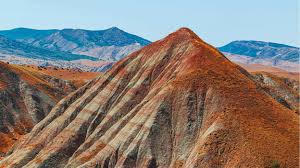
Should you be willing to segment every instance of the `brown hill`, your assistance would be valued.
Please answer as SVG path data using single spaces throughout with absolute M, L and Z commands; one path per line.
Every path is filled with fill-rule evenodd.
M 190 30 L 186 28 L 182 28 L 159 41 L 155 42 L 132 54 L 115 64 L 113 68 L 94 81 L 60 101 L 52 110 L 45 119 L 35 126 L 31 132 L 23 137 L 10 153 L 0 163 L 0 167 L 110 167 L 224 167 L 228 168 L 237 167 L 269 167 L 273 166 L 290 167 L 298 167 L 298 146 L 299 118 L 296 114 L 276 101 L 263 90 L 246 71 L 228 60 L 217 50 L 200 39 Z
M 254 72 L 252 73 L 259 72 L 265 72 L 270 73 L 279 77 L 287 78 L 298 81 L 299 83 L 299 72 L 291 72 L 287 71 L 277 68 L 269 66 L 258 64 L 248 64 L 236 63 L 246 69 L 249 72 Z
M 31 72 L 32 73 L 37 73 L 50 76 L 61 79 L 66 80 L 71 82 L 77 87 L 83 86 L 84 84 L 90 80 L 95 78 L 100 75 L 101 75 L 101 72 L 89 72 L 83 71 L 79 69 L 72 69 L 53 67 L 42 67 L 30 65 L 22 65 L 24 66 L 17 66 L 21 68 Z
M 84 80 L 80 78 L 80 75 L 87 79 L 88 76 L 83 73 L 79 75 L 79 72 L 68 72 L 78 77 L 76 80 L 64 80 L 61 78 L 68 79 L 68 75 L 65 71 L 67 70 L 53 70 L 53 68 L 42 68 L 31 66 L 11 65 L 1 62 L 0 63 L 0 156 L 9 149 L 16 140 L 22 135 L 30 131 L 32 127 L 47 115 L 55 104 L 67 94 L 75 90 L 84 83 Z M 55 77 L 55 75 L 64 74 L 60 78 Z
M 289 72 L 282 69 L 275 67 L 259 64 L 245 64 L 236 62 L 237 64 L 241 66 L 249 72 L 265 71 L 266 72 Z

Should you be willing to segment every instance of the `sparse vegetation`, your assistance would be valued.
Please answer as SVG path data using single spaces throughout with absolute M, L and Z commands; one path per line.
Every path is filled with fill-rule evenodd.
M 280 168 L 280 164 L 278 160 L 272 160 L 271 164 L 271 168 Z

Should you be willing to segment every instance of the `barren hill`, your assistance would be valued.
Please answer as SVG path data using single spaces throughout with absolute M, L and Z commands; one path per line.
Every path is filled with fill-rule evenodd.
M 299 119 L 297 115 L 267 94 L 252 78 L 248 72 L 227 59 L 217 50 L 203 41 L 187 28 L 182 28 L 163 39 L 149 45 L 116 63 L 111 69 L 96 80 L 86 85 L 62 100 L 55 106 L 45 119 L 35 126 L 31 132 L 23 137 L 10 153 L 0 163 L 0 167 L 93 167 L 193 167 L 269 167 L 276 165 L 282 167 L 297 167 L 299 155 L 298 132 Z
M 85 79 L 95 77 L 95 73 L 70 71 L 50 68 L 29 66 L 12 65 L 0 62 L 0 156 L 9 149 L 16 140 L 22 135 L 30 131 L 33 126 L 44 118 L 58 101 L 71 92 L 75 90 L 86 82 L 81 76 L 84 76 Z M 78 79 L 72 79 L 68 73 L 72 73 Z

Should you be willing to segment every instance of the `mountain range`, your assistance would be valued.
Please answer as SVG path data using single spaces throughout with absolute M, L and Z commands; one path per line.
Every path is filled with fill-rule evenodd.
M 226 45 L 218 48 L 220 51 L 234 54 L 241 55 L 249 56 L 255 58 L 270 58 L 274 60 L 274 61 L 278 60 L 282 60 L 294 62 L 298 62 L 300 53 L 299 52 L 299 48 L 282 44 L 274 43 L 270 42 L 256 41 L 233 41 Z
M 130 34 L 116 27 L 114 27 L 104 30 L 98 30 L 96 31 L 80 29 L 65 29 L 59 30 L 55 29 L 49 30 L 39 30 L 23 28 L 19 28 L 10 30 L 0 31 L 0 35 L 6 36 L 8 38 L 31 45 L 36 47 L 54 51 L 70 52 L 70 53 L 83 55 L 90 56 L 104 60 L 109 61 L 116 61 L 130 53 L 150 43 L 151 42 L 147 40 L 132 34 Z
M 254 77 L 244 69 L 230 61 L 219 51 L 199 38 L 196 34 L 187 28 L 182 28 L 162 39 L 152 43 L 133 53 L 117 62 L 107 71 L 102 75 L 61 100 L 42 121 L 35 125 L 31 132 L 25 135 L 0 162 L 0 168 L 39 167 L 48 167 L 67 168 L 80 167 L 85 168 L 112 167 L 180 167 L 184 168 L 195 167 L 209 168 L 214 167 L 299 167 L 299 150 L 299 116 L 281 100 L 277 99 L 281 94 L 272 96 L 273 90 L 269 88 L 280 85 L 291 85 L 282 81 L 275 84 L 269 81 L 277 80 L 265 74 L 258 74 Z
M 129 54 L 152 42 L 124 31 L 116 27 L 114 27 L 104 30 L 65 29 L 60 30 L 56 29 L 40 30 L 25 28 L 18 28 L 10 30 L 6 30 L 0 31 L 0 60 L 17 64 L 23 64 L 48 65 L 62 67 L 76 67 L 88 71 L 104 71 L 110 68 L 117 61 Z M 222 52 L 231 60 L 235 62 L 249 65 L 254 64 L 258 64 L 275 67 L 289 71 L 299 72 L 299 48 L 282 44 L 258 41 L 247 41 L 234 41 L 224 46 L 217 48 Z M 91 63 L 90 61 L 96 62 Z
M 7 56 L 5 55 L 12 56 L 17 56 L 21 57 L 35 59 L 50 60 L 73 61 L 71 60 L 86 59 L 95 61 L 99 59 L 89 56 L 83 55 L 73 54 L 69 52 L 57 51 L 52 51 L 45 49 L 33 46 L 28 44 L 13 40 L 10 39 L 0 35 L 0 56 L 2 55 Z
M 259 64 L 277 67 L 285 70 L 292 71 L 299 71 L 299 65 L 300 49 L 296 47 L 275 43 L 270 42 L 254 41 L 234 41 L 224 46 L 217 48 L 221 51 L 230 59 L 236 62 L 247 64 Z

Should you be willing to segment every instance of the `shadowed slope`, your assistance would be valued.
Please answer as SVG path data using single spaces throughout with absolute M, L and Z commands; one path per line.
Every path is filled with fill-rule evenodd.
M 26 65 L 16 65 L 4 63 L 0 61 L 0 157 L 11 148 L 12 144 L 22 135 L 29 132 L 33 126 L 44 118 L 50 111 L 55 104 L 64 97 L 78 88 L 84 85 L 87 81 L 92 79 L 99 75 L 99 73 L 87 72 L 83 72 L 72 69 L 60 69 L 53 67 L 38 67 Z
M 46 75 L 38 71 L 34 71 L 23 66 L 11 65 L 1 62 L 0 63 L 0 156 L 9 149 L 16 140 L 22 135 L 29 132 L 32 127 L 46 116 L 54 105 L 67 94 L 77 89 L 72 82 L 66 81 L 61 79 Z
M 298 163 L 298 116 L 277 102 L 263 91 L 249 76 L 247 72 L 224 57 L 219 51 L 202 41 L 190 29 L 182 28 L 163 39 L 147 46 L 116 63 L 111 70 L 101 76 L 90 89 L 86 90 L 80 98 L 76 98 L 72 95 L 67 96 L 74 101 L 62 100 L 50 113 L 44 120 L 34 127 L 30 134 L 26 135 L 15 148 L 10 155 L 0 162 L 0 167 L 115 167 L 263 167 L 269 167 L 274 160 L 278 161 L 284 167 L 296 167 Z

